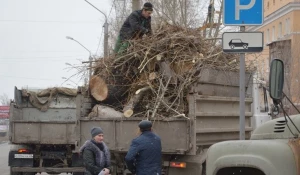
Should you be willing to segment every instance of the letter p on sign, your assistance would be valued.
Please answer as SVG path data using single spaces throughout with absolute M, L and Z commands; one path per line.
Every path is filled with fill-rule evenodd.
M 239 20 L 240 18 L 240 10 L 248 10 L 252 8 L 255 4 L 256 0 L 251 0 L 249 4 L 247 5 L 242 5 L 240 4 L 240 0 L 234 0 L 236 1 L 235 16 L 235 20 Z

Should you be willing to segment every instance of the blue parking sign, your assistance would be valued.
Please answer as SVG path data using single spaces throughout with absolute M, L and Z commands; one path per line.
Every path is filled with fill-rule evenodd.
M 240 26 L 249 25 L 262 25 L 263 23 L 263 15 L 264 17 L 263 10 L 263 0 L 224 0 L 224 4 L 223 21 L 224 25 Z

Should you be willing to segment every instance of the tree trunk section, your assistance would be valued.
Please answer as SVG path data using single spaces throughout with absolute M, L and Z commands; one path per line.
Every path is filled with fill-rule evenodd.
M 101 101 L 102 101 L 106 99 L 108 95 L 108 89 L 107 85 L 103 79 L 99 76 L 95 75 L 93 75 L 90 80 L 89 85 L 90 90 L 91 94 L 96 100 Z
M 150 90 L 150 87 L 147 86 L 147 87 L 142 88 L 136 91 L 135 93 L 125 105 L 123 109 L 123 113 L 126 118 L 127 116 L 127 118 L 132 116 L 134 112 L 134 107 L 139 103 L 146 91 Z
M 119 118 L 123 117 L 123 114 L 110 107 L 105 106 L 101 105 L 95 105 L 92 110 L 92 112 L 87 116 L 90 118 Z

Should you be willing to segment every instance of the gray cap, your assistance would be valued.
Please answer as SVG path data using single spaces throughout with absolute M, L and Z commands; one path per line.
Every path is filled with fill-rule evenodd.
M 103 134 L 103 130 L 99 127 L 95 127 L 91 129 L 91 132 L 92 138 L 98 135 L 99 134 Z
M 141 130 L 142 131 L 146 131 L 151 129 L 152 125 L 153 124 L 149 121 L 147 120 L 143 120 L 138 124 L 140 125 L 138 125 Z

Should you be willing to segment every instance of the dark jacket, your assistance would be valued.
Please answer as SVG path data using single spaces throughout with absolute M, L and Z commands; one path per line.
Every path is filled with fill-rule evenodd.
M 93 141 L 90 140 L 86 141 L 84 145 L 80 148 L 80 152 L 82 153 L 83 158 L 83 162 L 86 169 L 85 175 L 98 175 L 101 170 L 103 170 L 103 168 L 107 168 L 110 169 L 110 153 L 108 148 L 104 142 L 100 143 L 96 143 Z
M 129 150 L 125 158 L 126 163 L 129 170 L 137 175 L 160 175 L 161 173 L 161 158 L 162 160 L 161 153 L 162 149 L 161 144 L 161 140 L 159 136 L 150 131 L 144 131 L 140 136 L 133 140 Z
M 145 34 L 150 34 L 152 33 L 151 24 L 151 17 L 150 17 L 146 19 L 146 18 L 142 16 L 142 10 L 138 10 L 133 12 L 127 17 L 127 18 L 121 28 L 120 33 L 120 38 L 123 42 L 125 40 L 134 39 L 138 33 L 140 35 L 137 37 L 141 37 Z

